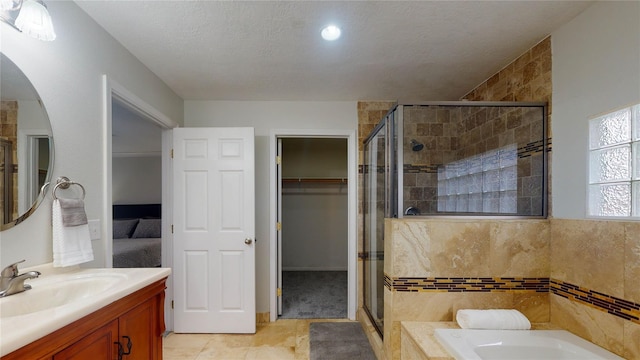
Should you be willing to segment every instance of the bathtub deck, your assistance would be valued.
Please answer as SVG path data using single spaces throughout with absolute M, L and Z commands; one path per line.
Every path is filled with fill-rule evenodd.
M 401 324 L 401 358 L 404 360 L 455 360 L 439 343 L 434 334 L 434 330 L 438 328 L 460 329 L 456 322 L 417 322 L 403 321 Z M 558 330 L 560 328 L 550 323 L 532 323 L 532 330 Z

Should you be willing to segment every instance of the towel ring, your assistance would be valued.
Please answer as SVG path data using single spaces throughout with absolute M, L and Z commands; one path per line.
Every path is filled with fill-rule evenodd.
M 57 183 L 53 188 L 52 192 L 52 196 L 54 200 L 57 200 L 56 192 L 58 188 L 67 189 L 72 185 L 76 185 L 80 187 L 82 190 L 82 198 L 80 199 L 84 200 L 86 195 L 86 192 L 84 186 L 77 182 L 72 181 L 68 178 L 63 176 L 57 179 Z
M 50 184 L 50 182 L 45 182 L 40 189 L 40 191 L 43 195 L 46 189 Z

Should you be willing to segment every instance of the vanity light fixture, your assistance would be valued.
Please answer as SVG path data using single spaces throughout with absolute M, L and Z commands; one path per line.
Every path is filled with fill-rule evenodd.
M 45 41 L 53 41 L 56 37 L 51 18 L 46 6 L 42 0 L 0 0 L 0 18 L 6 23 L 32 37 Z
M 341 29 L 338 27 L 334 25 L 329 25 L 322 29 L 321 34 L 321 35 L 324 40 L 331 41 L 337 40 L 341 35 Z

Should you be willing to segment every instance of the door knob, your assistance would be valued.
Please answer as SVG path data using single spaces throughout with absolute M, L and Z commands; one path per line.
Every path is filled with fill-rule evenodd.
M 245 244 L 249 245 L 254 241 L 250 238 L 247 238 L 244 240 Z

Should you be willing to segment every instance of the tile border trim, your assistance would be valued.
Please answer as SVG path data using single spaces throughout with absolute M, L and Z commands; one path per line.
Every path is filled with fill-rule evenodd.
M 541 293 L 549 293 L 549 278 L 545 277 L 423 277 L 397 277 L 391 278 L 385 273 L 384 284 L 389 290 L 399 292 L 508 292 L 516 292 L 529 291 Z
M 553 294 L 595 309 L 606 312 L 617 317 L 640 324 L 640 304 L 612 296 L 556 279 L 551 278 L 550 281 L 550 290 Z
M 393 277 L 384 274 L 384 285 L 388 290 L 398 292 L 525 292 L 550 293 L 598 310 L 603 311 L 615 316 L 635 323 L 640 324 L 640 303 L 637 303 L 578 286 L 558 279 L 542 277 Z

